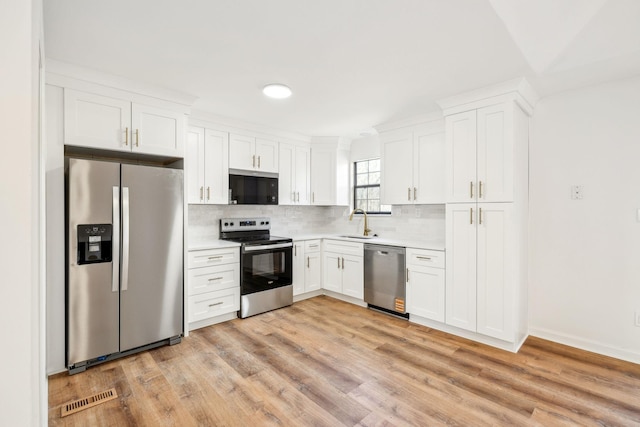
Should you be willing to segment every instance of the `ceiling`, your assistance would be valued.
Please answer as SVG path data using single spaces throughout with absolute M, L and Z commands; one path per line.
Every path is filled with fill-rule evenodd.
M 57 0 L 44 2 L 45 46 L 46 57 L 198 97 L 193 109 L 310 136 L 356 136 L 378 124 L 436 110 L 436 100 L 524 75 L 541 96 L 577 87 L 640 74 L 640 0 L 268 0 Z M 294 96 L 285 100 L 272 100 L 262 96 L 261 87 L 274 81 L 290 85 Z

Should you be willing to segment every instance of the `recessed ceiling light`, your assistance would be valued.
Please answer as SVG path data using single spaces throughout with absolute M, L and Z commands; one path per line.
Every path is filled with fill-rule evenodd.
M 292 93 L 291 89 L 287 86 L 282 84 L 268 84 L 263 89 L 263 93 L 267 96 L 271 98 L 280 99 L 288 98 Z

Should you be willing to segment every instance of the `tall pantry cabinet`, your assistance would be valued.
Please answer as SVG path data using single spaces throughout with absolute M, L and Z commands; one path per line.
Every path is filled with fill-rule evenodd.
M 458 96 L 441 102 L 445 117 L 446 151 L 446 295 L 445 324 L 485 337 L 490 343 L 515 352 L 527 336 L 527 258 L 528 196 L 528 124 L 534 97 L 526 81 L 520 80 L 489 89 L 481 96 L 476 92 L 469 97 Z

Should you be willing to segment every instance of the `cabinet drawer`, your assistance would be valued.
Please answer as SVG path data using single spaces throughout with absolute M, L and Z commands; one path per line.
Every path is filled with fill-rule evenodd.
M 320 251 L 321 247 L 321 240 L 317 239 L 318 240 L 309 240 L 304 242 L 305 244 L 305 253 L 317 252 Z
M 240 298 L 239 287 L 226 289 L 188 297 L 189 322 L 194 322 L 221 315 L 234 312 L 239 310 Z
M 233 263 L 217 266 L 189 269 L 188 272 L 188 287 L 190 296 L 239 286 L 239 263 Z
M 359 243 L 343 241 L 335 240 L 323 240 L 323 250 L 326 252 L 331 252 L 338 253 L 346 255 L 364 256 L 363 248 L 363 244 Z
M 425 266 L 440 268 L 445 268 L 445 253 L 442 251 L 426 250 L 422 249 L 406 248 L 406 262 L 408 265 Z
M 239 263 L 239 248 L 226 248 L 224 249 L 210 249 L 189 251 L 188 256 L 188 268 L 206 267 L 209 266 L 233 263 Z

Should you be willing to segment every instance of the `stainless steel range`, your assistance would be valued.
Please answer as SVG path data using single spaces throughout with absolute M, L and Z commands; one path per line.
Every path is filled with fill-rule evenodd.
M 224 218 L 220 220 L 220 239 L 233 241 L 241 243 L 241 280 L 240 289 L 241 297 L 239 317 L 243 318 L 293 304 L 292 267 L 292 239 L 270 235 L 271 222 L 269 218 Z

